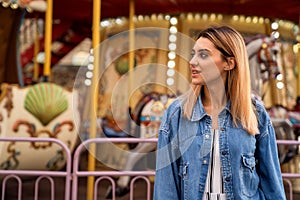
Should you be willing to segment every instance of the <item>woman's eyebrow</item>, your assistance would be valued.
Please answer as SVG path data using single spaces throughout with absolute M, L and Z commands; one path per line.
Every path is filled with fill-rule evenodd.
M 197 52 L 210 52 L 210 50 L 208 49 L 201 49 L 197 50 Z

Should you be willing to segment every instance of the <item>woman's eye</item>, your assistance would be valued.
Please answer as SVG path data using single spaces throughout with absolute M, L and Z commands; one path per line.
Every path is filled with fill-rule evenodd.
M 191 53 L 190 56 L 192 59 L 195 55 L 195 53 Z
M 203 59 L 208 57 L 209 56 L 205 53 L 201 52 L 199 55 L 202 59 L 203 57 Z

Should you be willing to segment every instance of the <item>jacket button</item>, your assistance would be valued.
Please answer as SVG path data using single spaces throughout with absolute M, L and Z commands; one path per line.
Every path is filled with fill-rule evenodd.
M 226 177 L 225 180 L 227 182 L 231 181 L 230 180 L 230 177 Z
M 221 130 L 222 131 L 224 131 L 226 129 L 222 127 Z
M 226 151 L 222 151 L 222 155 L 225 155 L 223 156 L 227 155 L 227 152 Z

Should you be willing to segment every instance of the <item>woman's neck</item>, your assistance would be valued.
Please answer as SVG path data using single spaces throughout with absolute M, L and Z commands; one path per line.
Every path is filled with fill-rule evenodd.
M 205 112 L 212 117 L 212 121 L 213 129 L 217 129 L 218 127 L 218 114 L 222 111 L 226 104 L 226 100 L 227 100 L 225 93 L 225 90 L 214 90 L 211 88 L 208 89 L 205 85 L 201 94 L 201 97 L 202 103 L 204 107 Z

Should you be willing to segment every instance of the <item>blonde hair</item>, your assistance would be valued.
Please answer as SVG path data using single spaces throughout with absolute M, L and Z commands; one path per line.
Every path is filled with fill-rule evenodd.
M 242 126 L 248 133 L 253 135 L 258 133 L 258 123 L 255 108 L 253 105 L 251 98 L 251 90 L 249 64 L 248 57 L 244 40 L 240 33 L 234 29 L 228 26 L 222 26 L 218 27 L 211 27 L 204 30 L 199 34 L 198 38 L 203 37 L 209 39 L 214 45 L 221 53 L 224 58 L 229 57 L 234 57 L 236 65 L 232 70 L 228 71 L 226 85 L 225 84 L 226 94 L 227 98 L 231 100 L 231 112 L 233 119 L 234 123 L 237 127 L 238 121 Z M 201 85 L 192 85 L 191 89 L 186 94 L 186 96 L 184 96 L 183 107 L 184 116 L 190 119 L 192 114 L 193 108 L 200 94 L 201 90 Z

